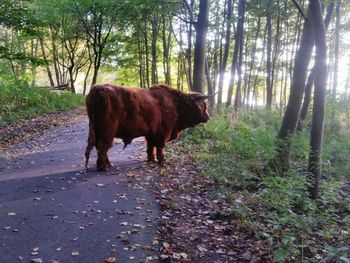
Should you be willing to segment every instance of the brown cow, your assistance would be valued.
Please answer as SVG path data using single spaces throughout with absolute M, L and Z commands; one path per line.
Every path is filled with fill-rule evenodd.
M 89 120 L 89 132 L 88 143 L 85 154 L 87 166 L 91 149 L 95 146 L 97 150 L 97 169 L 104 171 L 111 167 L 107 154 L 108 149 L 112 146 L 114 138 L 121 138 L 124 143 L 124 148 L 131 143 L 134 138 L 144 136 L 147 142 L 147 153 L 148 161 L 155 161 L 155 147 L 158 163 L 161 165 L 164 161 L 164 157 L 163 150 L 167 142 L 177 138 L 180 132 L 189 127 L 193 127 L 198 124 L 207 122 L 209 118 L 206 101 L 205 100 L 210 96 L 197 93 L 185 93 L 162 84 L 156 85 L 149 89 L 138 88 L 134 87 L 123 87 L 107 84 L 103 85 L 94 85 L 87 97 L 86 104 Z

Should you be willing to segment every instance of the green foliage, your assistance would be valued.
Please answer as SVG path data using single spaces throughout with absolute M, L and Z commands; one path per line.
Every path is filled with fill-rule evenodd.
M 264 239 L 273 252 L 275 262 L 282 262 L 286 260 L 299 261 L 308 259 L 316 261 L 315 254 L 322 255 L 325 260 L 331 256 L 333 260 L 350 255 L 343 251 L 350 231 L 349 217 L 350 201 L 349 195 L 346 191 L 346 180 L 344 176 L 350 174 L 349 159 L 350 144 L 349 139 L 349 129 L 345 130 L 334 117 L 331 122 L 327 116 L 326 124 L 324 173 L 321 189 L 321 198 L 315 201 L 310 198 L 308 192 L 312 178 L 306 171 L 309 151 L 309 131 L 300 132 L 293 141 L 292 154 L 292 169 L 286 174 L 277 174 L 267 169 L 266 165 L 275 153 L 276 137 L 281 117 L 278 112 L 261 109 L 233 115 L 225 113 L 215 117 L 206 125 L 200 126 L 187 132 L 183 136 L 183 148 L 197 158 L 205 168 L 204 173 L 214 178 L 218 186 L 218 190 L 225 193 L 232 201 L 232 215 L 237 217 L 255 233 L 258 238 Z M 338 107 L 345 107 L 346 103 L 333 105 L 339 111 Z M 337 135 L 328 131 L 337 127 Z M 329 247 L 333 247 L 331 254 L 327 252 Z M 238 204 L 234 201 L 238 199 L 243 200 Z
M 23 119 L 32 117 L 39 114 L 61 111 L 71 109 L 79 106 L 84 103 L 84 97 L 81 95 L 77 95 L 67 92 L 55 92 L 51 91 L 46 88 L 30 88 L 23 83 L 19 84 L 0 85 L 0 127 L 15 123 Z

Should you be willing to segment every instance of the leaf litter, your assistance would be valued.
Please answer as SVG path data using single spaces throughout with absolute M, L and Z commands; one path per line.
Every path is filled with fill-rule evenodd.
M 162 240 L 161 251 L 161 259 L 165 262 L 248 262 L 252 263 L 257 262 L 272 262 L 271 257 L 262 241 L 256 239 L 253 234 L 245 227 L 244 223 L 234 217 L 226 216 L 221 217 L 215 215 L 229 215 L 232 208 L 228 198 L 222 194 L 212 194 L 215 190 L 215 183 L 212 179 L 201 174 L 193 164 L 193 160 L 189 156 L 183 155 L 177 155 L 171 157 L 166 166 L 160 170 L 161 175 L 158 192 L 160 199 L 161 211 L 161 215 L 158 240 Z

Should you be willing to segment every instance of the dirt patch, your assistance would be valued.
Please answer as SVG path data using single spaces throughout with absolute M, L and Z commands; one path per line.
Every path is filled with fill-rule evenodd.
M 212 178 L 206 177 L 199 172 L 197 167 L 193 165 L 194 161 L 187 155 L 177 155 L 169 159 L 167 167 L 163 169 L 159 187 L 162 212 L 161 213 L 160 231 L 163 244 L 161 250 L 163 254 L 161 257 L 167 262 L 272 262 L 271 256 L 264 245 L 262 241 L 255 238 L 253 233 L 248 229 L 240 219 L 236 218 L 232 212 L 232 207 L 227 197 L 221 194 L 216 189 L 215 183 Z
M 24 120 L 14 125 L 10 125 L 0 129 L 0 149 L 19 142 L 24 140 L 28 140 L 50 128 L 57 126 L 64 125 L 75 122 L 80 119 L 86 117 L 86 109 L 83 107 L 79 107 L 79 108 L 63 112 L 53 113 L 37 116 L 31 119 Z

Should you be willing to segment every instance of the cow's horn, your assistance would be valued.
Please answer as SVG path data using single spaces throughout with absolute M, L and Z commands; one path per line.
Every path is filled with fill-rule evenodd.
M 200 94 L 195 97 L 195 98 L 200 100 L 201 99 L 205 100 L 203 99 L 209 99 L 209 98 L 214 96 L 219 92 L 215 92 L 217 93 L 204 95 Z

